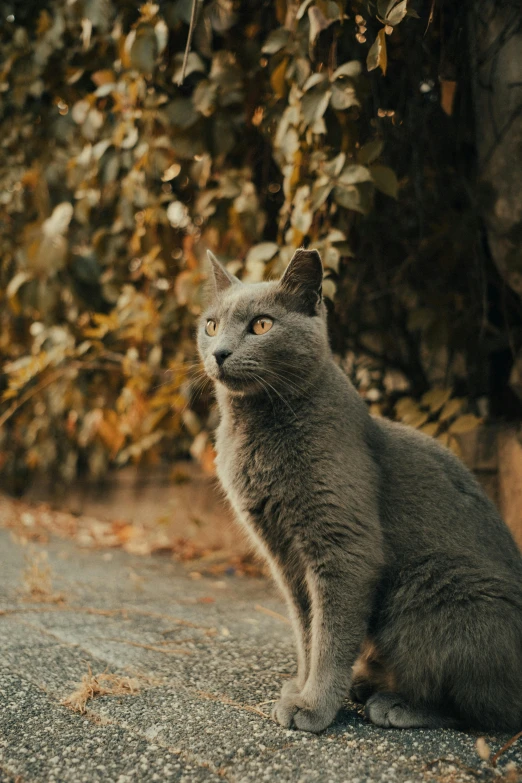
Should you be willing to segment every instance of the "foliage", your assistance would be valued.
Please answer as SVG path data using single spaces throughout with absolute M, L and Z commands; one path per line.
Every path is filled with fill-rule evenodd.
M 454 116 L 454 91 L 434 86 L 441 39 L 429 22 L 431 3 L 420 0 L 313 0 L 240 3 L 232 0 L 202 2 L 184 83 L 179 83 L 191 9 L 191 0 L 148 1 L 139 9 L 128 0 L 50 0 L 11 11 L 1 33 L 0 99 L 2 104 L 0 320 L 1 393 L 0 465 L 4 475 L 24 478 L 29 470 L 54 470 L 61 481 L 69 481 L 81 468 L 101 476 L 110 464 L 189 453 L 208 464 L 213 456 L 208 434 L 213 422 L 207 394 L 194 381 L 193 321 L 201 310 L 205 248 L 210 247 L 236 274 L 253 281 L 280 274 L 296 247 L 308 243 L 321 250 L 326 269 L 325 292 L 332 301 L 332 343 L 341 356 L 369 356 L 389 394 L 422 394 L 435 384 L 456 383 L 464 394 L 484 394 L 484 372 L 476 357 L 488 355 L 487 337 L 495 334 L 483 305 L 485 285 L 496 285 L 484 259 L 471 191 L 465 88 L 459 104 L 463 125 Z
M 443 445 L 447 446 L 460 456 L 461 452 L 458 437 L 475 429 L 480 423 L 480 418 L 466 411 L 467 400 L 457 397 L 452 397 L 452 389 L 434 388 L 424 394 L 418 402 L 407 396 L 401 398 L 394 407 L 397 419 L 407 425 L 411 426 L 432 437 L 436 437 Z

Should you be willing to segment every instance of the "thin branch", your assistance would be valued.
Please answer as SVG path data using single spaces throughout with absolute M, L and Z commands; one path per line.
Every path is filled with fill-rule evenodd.
M 291 622 L 281 614 L 268 608 L 258 604 L 255 605 L 255 610 L 288 624 Z
M 0 417 L 0 427 L 2 427 L 14 414 L 20 408 L 35 395 L 52 384 L 70 369 L 79 370 L 122 370 L 117 366 L 106 366 L 100 363 L 94 363 L 74 361 L 61 367 L 38 383 L 37 385 L 31 388 L 10 406 Z
M 495 767 L 500 756 L 504 754 L 518 739 L 522 738 L 522 730 L 516 734 L 501 747 L 499 751 L 497 751 L 491 759 L 491 763 L 493 767 Z
M 14 402 L 0 418 L 0 428 L 4 425 L 7 420 L 21 407 L 29 400 L 38 393 L 56 381 L 64 373 L 67 368 L 61 368 L 61 369 L 53 373 L 34 387 L 29 390 L 18 400 Z
M 432 0 L 431 5 L 430 12 L 426 28 L 424 34 L 425 37 L 427 33 L 430 26 L 433 22 L 434 17 L 435 13 L 435 8 L 436 0 Z
M 190 22 L 187 40 L 182 67 L 181 74 L 178 80 L 178 85 L 182 85 L 185 77 L 189 54 L 191 49 L 193 35 L 196 24 L 198 12 L 199 0 L 192 0 L 192 6 Z

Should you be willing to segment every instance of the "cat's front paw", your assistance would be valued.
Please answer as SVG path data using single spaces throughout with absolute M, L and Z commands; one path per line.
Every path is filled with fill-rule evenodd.
M 293 721 L 293 717 L 298 708 L 296 702 L 300 693 L 300 689 L 296 678 L 286 681 L 281 690 L 281 694 L 279 699 L 275 704 L 272 710 L 272 718 L 281 725 L 287 728 L 291 728 Z
M 335 718 L 336 711 L 323 707 L 313 708 L 300 693 L 296 681 L 292 680 L 286 683 L 282 690 L 281 696 L 274 706 L 272 713 L 274 720 L 286 728 L 294 727 L 301 730 L 316 733 L 320 732 L 329 726 Z
M 329 726 L 333 721 L 337 712 L 326 709 L 314 709 L 302 707 L 293 715 L 293 723 L 296 728 L 305 731 L 315 733 L 321 732 Z

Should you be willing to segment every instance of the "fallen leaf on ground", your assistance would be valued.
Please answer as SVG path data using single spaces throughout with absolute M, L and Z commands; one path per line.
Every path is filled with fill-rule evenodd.
M 65 602 L 65 598 L 62 594 L 53 592 L 52 577 L 52 571 L 47 559 L 47 552 L 32 553 L 26 556 L 26 560 L 27 566 L 23 573 L 24 595 L 25 600 L 46 603 L 61 603 Z
M 82 714 L 86 712 L 86 706 L 88 701 L 98 696 L 113 695 L 134 695 L 140 691 L 141 685 L 139 679 L 105 672 L 94 675 L 89 664 L 88 671 L 83 677 L 81 682 L 75 690 L 61 702 L 62 705 Z

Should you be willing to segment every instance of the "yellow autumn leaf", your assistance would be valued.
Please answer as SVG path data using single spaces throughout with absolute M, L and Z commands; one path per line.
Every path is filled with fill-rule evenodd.
M 426 423 L 429 417 L 428 413 L 424 412 L 419 409 L 417 412 L 413 412 L 404 416 L 402 420 L 404 424 L 419 429 L 422 425 Z
M 482 423 L 483 420 L 473 414 L 466 414 L 461 416 L 452 423 L 449 428 L 449 432 L 453 434 L 462 434 L 471 431 L 477 427 Z
M 445 421 L 451 418 L 457 414 L 461 411 L 464 404 L 464 400 L 460 398 L 453 398 L 448 401 L 444 406 L 439 416 L 439 421 Z
M 451 389 L 434 388 L 424 394 L 421 399 L 422 405 L 429 408 L 432 413 L 434 413 L 441 409 L 450 398 L 452 393 Z
M 270 83 L 276 97 L 279 98 L 283 98 L 286 93 L 286 87 L 285 76 L 288 64 L 289 58 L 285 57 L 273 71 L 270 78 Z
M 417 403 L 410 397 L 404 397 L 397 401 L 395 406 L 395 410 L 397 417 L 401 419 L 407 413 L 413 410 L 418 410 Z
M 373 44 L 368 53 L 367 60 L 367 69 L 370 71 L 380 67 L 384 76 L 386 75 L 387 65 L 387 58 L 386 37 L 385 28 L 382 28 L 379 32 Z
M 462 456 L 462 451 L 460 445 L 458 441 L 455 437 L 450 436 L 449 439 L 448 445 L 450 449 L 456 456 L 461 458 Z
M 439 426 L 438 422 L 429 422 L 420 428 L 422 432 L 432 437 L 436 435 Z

